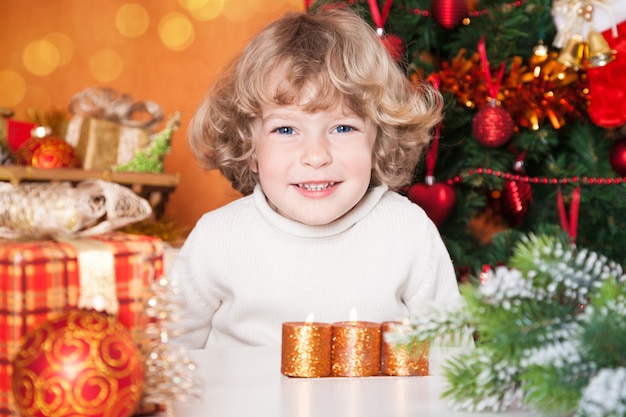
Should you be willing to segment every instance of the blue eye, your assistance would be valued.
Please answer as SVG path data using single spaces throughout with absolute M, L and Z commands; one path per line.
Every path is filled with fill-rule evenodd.
M 280 127 L 274 130 L 276 133 L 288 135 L 289 134 L 293 134 L 294 132 L 293 128 L 289 127 Z
M 341 125 L 336 128 L 336 130 L 337 132 L 342 133 L 347 133 L 353 131 L 353 128 L 350 126 L 345 125 Z

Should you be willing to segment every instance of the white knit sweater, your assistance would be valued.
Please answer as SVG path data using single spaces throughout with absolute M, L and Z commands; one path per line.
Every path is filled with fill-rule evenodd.
M 177 281 L 185 304 L 178 325 L 187 331 L 177 342 L 188 348 L 200 348 L 210 345 L 280 345 L 282 322 L 304 321 L 311 312 L 317 321 L 330 323 L 348 320 L 351 308 L 356 309 L 359 320 L 373 321 L 400 320 L 419 313 L 429 302 L 444 303 L 458 297 L 459 293 L 451 260 L 436 228 L 421 208 L 404 197 L 381 186 L 370 190 L 361 202 L 346 215 L 329 225 L 309 226 L 282 217 L 269 206 L 261 189 L 258 185 L 253 194 L 205 214 L 198 222 L 186 241 L 171 269 L 171 279 Z

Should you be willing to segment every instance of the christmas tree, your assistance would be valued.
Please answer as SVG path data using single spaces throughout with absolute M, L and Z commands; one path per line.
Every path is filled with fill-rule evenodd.
M 445 99 L 445 117 L 425 158 L 415 169 L 414 181 L 404 189 L 410 199 L 422 205 L 438 226 L 461 277 L 477 277 L 483 269 L 507 262 L 517 241 L 530 233 L 565 234 L 567 239 L 622 264 L 626 264 L 626 184 L 626 90 L 626 41 L 626 1 L 468 0 L 350 0 L 337 2 L 317 1 L 310 7 L 351 7 L 356 9 L 377 28 L 383 42 L 412 80 L 427 80 L 438 86 Z

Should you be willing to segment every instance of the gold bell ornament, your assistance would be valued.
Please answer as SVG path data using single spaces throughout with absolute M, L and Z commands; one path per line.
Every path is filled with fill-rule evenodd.
M 606 65 L 614 60 L 617 52 L 611 48 L 602 34 L 594 30 L 590 30 L 587 39 L 587 55 L 585 61 L 586 67 L 593 68 L 601 67 Z
M 581 34 L 575 33 L 569 39 L 565 45 L 561 50 L 556 60 L 567 67 L 577 71 L 579 68 L 583 67 L 584 63 L 586 44 Z

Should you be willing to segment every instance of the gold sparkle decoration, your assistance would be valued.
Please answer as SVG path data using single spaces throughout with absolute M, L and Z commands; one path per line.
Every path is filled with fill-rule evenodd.
M 331 342 L 332 332 L 330 324 L 313 322 L 305 321 L 307 322 L 289 322 L 283 323 L 282 330 L 281 373 L 288 376 L 295 377 L 322 377 L 329 376 L 331 372 Z

